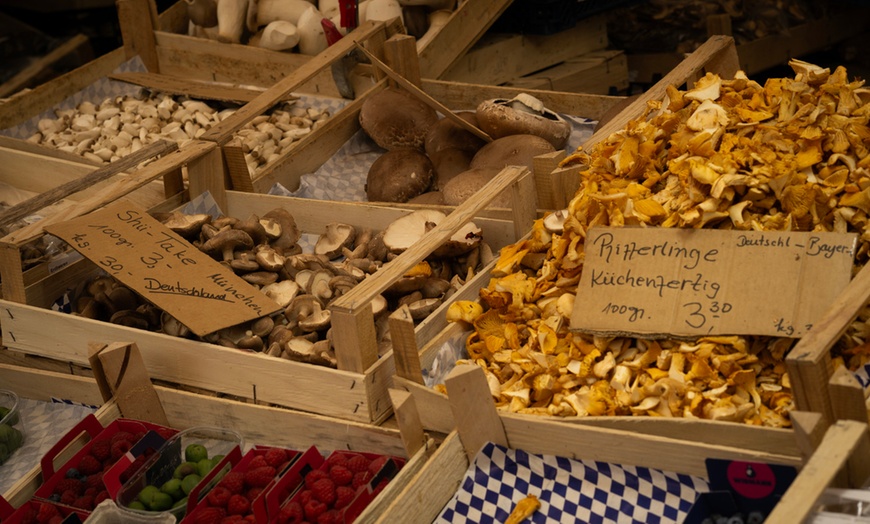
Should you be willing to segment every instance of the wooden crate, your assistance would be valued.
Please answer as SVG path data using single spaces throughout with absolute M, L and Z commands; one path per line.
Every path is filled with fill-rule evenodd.
M 302 139 L 299 145 L 282 154 L 280 158 L 252 176 L 240 164 L 236 164 L 239 169 L 230 175 L 235 182 L 251 179 L 250 190 L 256 192 L 267 192 L 276 182 L 292 190 L 297 189 L 302 175 L 313 172 L 336 154 L 339 149 L 359 131 L 359 112 L 364 100 L 383 88 L 384 84 L 380 83 L 369 91 L 334 115 L 322 129 L 329 128 L 329 133 L 312 134 Z M 553 111 L 595 119 L 606 113 L 608 109 L 623 101 L 624 97 L 574 93 L 512 87 L 490 86 L 457 82 L 421 79 L 422 90 L 434 100 L 453 111 L 474 110 L 480 102 L 493 98 L 513 98 L 517 93 L 526 92 L 540 99 Z M 548 191 L 552 191 L 551 187 L 536 176 L 538 185 L 537 206 L 542 209 L 558 209 Z M 550 173 L 561 158 L 559 158 L 534 171 Z
M 868 29 L 870 10 L 856 4 L 836 13 L 789 28 L 786 33 L 769 36 L 742 44 L 737 46 L 740 69 L 750 76 L 777 66 L 784 66 L 791 58 L 798 58 L 811 53 L 821 51 L 839 42 L 860 34 Z M 682 53 L 628 53 L 628 67 L 632 82 L 643 84 L 654 84 L 684 58 Z
M 454 413 L 455 427 L 412 481 L 383 511 L 377 522 L 396 522 L 398 518 L 410 522 L 432 522 L 456 492 L 469 465 L 483 445 L 489 442 L 532 453 L 645 467 L 685 474 L 706 477 L 705 459 L 710 458 L 779 464 L 801 467 L 803 460 L 794 443 L 782 447 L 786 440 L 757 438 L 745 435 L 737 440 L 726 424 L 717 430 L 711 427 L 701 434 L 678 434 L 664 435 L 635 428 L 631 430 L 573 424 L 537 417 L 520 416 L 497 412 L 493 403 L 478 401 L 483 396 L 490 396 L 483 371 L 476 365 L 459 366 L 451 372 L 446 384 L 450 395 L 450 409 Z M 867 427 L 860 428 L 863 451 L 869 443 Z M 394 393 L 394 398 L 413 404 L 413 397 Z M 427 408 L 419 404 L 414 413 L 424 414 Z M 850 428 L 849 437 L 855 437 L 854 428 Z M 795 519 L 775 522 L 799 522 Z
M 204 426 L 232 429 L 240 433 L 247 443 L 274 445 L 302 451 L 315 444 L 320 451 L 345 450 L 360 451 L 407 457 L 408 461 L 387 487 L 366 509 L 356 522 L 373 522 L 391 499 L 405 487 L 437 448 L 437 442 L 419 433 L 412 442 L 397 429 L 357 423 L 257 404 L 241 402 L 183 392 L 173 388 L 153 387 L 148 381 L 147 368 L 142 368 L 141 359 L 131 358 L 124 370 L 117 365 L 124 361 L 124 353 L 130 344 L 113 343 L 100 354 L 99 359 L 106 367 L 95 379 L 0 364 L 0 375 L 5 388 L 15 391 L 22 398 L 51 401 L 52 397 L 101 406 L 95 415 L 104 426 L 119 417 L 132 418 L 171 426 L 177 429 Z M 4 498 L 16 507 L 28 501 L 42 481 L 41 469 L 38 465 L 4 494 Z M 80 439 L 73 442 L 60 456 L 61 461 L 67 459 L 85 443 Z M 150 402 L 136 401 L 143 396 L 154 400 Z
M 527 169 L 506 168 L 480 193 L 458 208 L 418 244 L 400 255 L 331 306 L 338 369 L 334 369 L 242 352 L 208 344 L 86 319 L 52 311 L 47 308 L 56 297 L 46 290 L 61 290 L 71 287 L 94 267 L 89 261 L 82 261 L 62 269 L 27 292 L 28 304 L 3 300 L 2 328 L 4 345 L 13 350 L 86 366 L 88 343 L 97 340 L 137 340 L 154 378 L 174 383 L 268 402 L 297 409 L 365 422 L 381 422 L 391 413 L 386 391 L 394 372 L 391 352 L 379 358 L 370 301 L 433 251 L 481 210 L 500 191 L 513 185 L 516 195 L 528 194 L 533 181 Z M 253 213 L 260 215 L 278 206 L 291 210 L 301 231 L 320 234 L 326 224 L 340 217 L 346 223 L 380 230 L 397 218 L 409 213 L 407 209 L 302 199 L 229 191 L 221 197 L 220 187 L 212 186 L 211 191 L 227 215 L 245 217 Z M 523 206 L 520 197 L 513 223 L 495 219 L 474 219 L 494 249 L 515 241 L 535 212 Z M 445 304 L 429 318 L 405 335 L 423 342 L 444 328 Z M 215 156 L 203 178 L 221 180 L 222 165 L 213 143 L 203 142 Z M 481 281 L 475 279 L 466 286 L 455 298 L 475 296 Z M 37 223 L 31 230 L 20 234 L 20 238 L 30 238 L 40 229 Z M 191 187 L 198 186 L 196 174 L 191 180 Z
M 141 53 L 150 72 L 182 78 L 248 84 L 269 87 L 293 70 L 310 61 L 313 57 L 294 53 L 283 53 L 245 45 L 227 44 L 186 36 L 188 21 L 185 2 L 179 1 L 161 15 L 160 21 L 149 25 L 140 23 L 144 14 L 154 20 L 154 0 L 125 0 L 118 5 L 125 46 L 130 54 Z M 416 48 L 419 55 L 422 75 L 427 78 L 439 78 L 477 42 L 510 4 L 512 0 L 497 0 L 488 2 L 460 2 L 445 21 L 417 43 Z M 339 96 L 329 71 L 323 71 L 305 87 L 305 92 Z
M 454 426 L 446 396 L 424 385 L 421 369 L 430 369 L 442 345 L 461 335 L 463 328 L 455 323 L 422 346 L 402 343 L 394 344 L 394 352 L 398 374 L 395 380 L 397 385 L 411 392 L 419 405 L 423 407 L 421 416 L 426 428 L 446 433 Z M 618 115 L 601 127 L 583 146 L 586 151 L 622 127 L 645 107 L 647 101 L 663 97 L 667 85 L 681 85 L 707 71 L 716 72 L 724 76 L 731 76 L 737 69 L 734 42 L 730 37 L 713 37 L 670 72 L 666 77 L 629 105 Z M 536 175 L 536 184 L 545 188 L 538 190 L 539 195 L 546 192 L 550 197 L 555 209 L 565 208 L 575 193 L 579 183 L 577 179 L 578 167 L 548 170 L 544 167 Z M 633 422 L 606 417 L 597 419 L 594 423 L 604 425 L 617 424 L 611 427 L 626 427 Z M 687 430 L 678 428 L 685 423 L 662 421 L 661 435 Z M 547 165 L 554 167 L 560 157 L 555 156 L 548 159 Z M 488 281 L 489 275 L 481 274 L 477 276 Z

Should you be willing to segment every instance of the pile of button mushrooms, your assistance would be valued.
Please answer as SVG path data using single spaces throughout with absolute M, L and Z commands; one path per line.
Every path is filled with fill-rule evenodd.
M 144 91 L 139 94 L 109 97 L 97 104 L 85 100 L 73 108 L 55 110 L 56 118 L 43 118 L 37 124 L 38 131 L 27 140 L 76 154 L 98 163 L 112 162 L 157 140 L 164 139 L 174 140 L 182 147 L 201 136 L 213 126 L 226 119 L 236 111 L 236 107 L 219 108 L 204 101 L 160 93 L 149 93 Z M 296 105 L 296 99 L 283 102 L 267 114 L 257 116 L 239 130 L 236 135 L 241 140 L 249 170 L 254 173 L 265 165 L 278 159 L 280 155 L 309 133 L 326 122 L 330 115 L 328 111 Z
M 456 302 L 447 313 L 450 320 L 474 325 L 467 339 L 468 361 L 485 369 L 492 395 L 502 411 L 560 416 L 637 415 L 699 418 L 787 428 L 793 400 L 784 358 L 794 339 L 756 336 L 709 336 L 687 341 L 595 336 L 568 331 L 583 263 L 585 232 L 594 225 L 752 230 L 857 232 L 860 236 L 855 271 L 870 257 L 870 92 L 861 80 L 849 81 L 845 68 L 825 69 L 793 59 L 794 78 L 772 78 L 762 86 L 739 71 L 731 81 L 708 73 L 685 92 L 671 86 L 664 100 L 650 103 L 642 115 L 588 151 L 580 150 L 563 161 L 566 166 L 577 165 L 582 184 L 567 208 L 536 221 L 528 238 L 501 250 L 489 285 L 480 292 L 480 302 Z M 833 364 L 855 370 L 870 359 L 868 314 L 865 310 L 836 344 Z
M 411 246 L 447 216 L 437 210 L 411 211 L 379 232 L 343 223 L 329 223 L 318 237 L 311 253 L 304 253 L 299 243 L 301 234 L 291 213 L 283 208 L 276 208 L 260 216 L 252 215 L 244 219 L 226 216 L 214 219 L 208 214 L 189 215 L 176 212 L 158 217 L 166 226 L 227 267 L 282 307 L 278 313 L 209 334 L 201 339 L 211 343 L 298 361 L 333 367 L 336 363 L 330 330 L 330 304 L 383 265 Z M 493 257 L 492 251 L 482 239 L 481 230 L 470 221 L 429 256 L 411 269 L 372 301 L 381 351 L 389 348 L 388 313 L 406 304 L 414 320 L 419 321 L 427 317 Z M 196 335 L 168 313 L 147 302 L 130 289 L 108 275 L 97 275 L 80 283 L 70 294 L 72 314 L 181 337 L 196 339 Z

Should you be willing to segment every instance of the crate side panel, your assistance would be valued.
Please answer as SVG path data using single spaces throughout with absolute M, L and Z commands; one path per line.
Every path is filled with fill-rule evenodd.
M 365 384 L 361 375 L 254 354 L 250 354 L 209 344 L 148 332 L 0 300 L 0 322 L 4 344 L 11 349 L 87 365 L 87 347 L 90 342 L 109 342 L 133 340 L 138 344 L 153 378 L 262 401 L 302 410 L 369 423 Z

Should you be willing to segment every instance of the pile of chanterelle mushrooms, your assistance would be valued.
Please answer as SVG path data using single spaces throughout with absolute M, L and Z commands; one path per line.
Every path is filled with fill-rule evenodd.
M 604 338 L 568 331 L 584 256 L 584 240 L 587 229 L 595 225 L 733 229 L 750 230 L 859 232 L 855 271 L 867 261 L 870 250 L 870 232 L 867 227 L 870 210 L 870 92 L 860 80 L 850 81 L 843 67 L 832 72 L 801 61 L 791 61 L 796 77 L 770 79 L 763 86 L 739 72 L 732 81 L 709 74 L 685 92 L 671 86 L 664 101 L 649 104 L 644 114 L 590 150 L 574 153 L 564 165 L 580 165 L 581 186 L 566 210 L 535 222 L 530 237 L 502 250 L 489 285 L 480 291 L 481 303 L 457 303 L 448 316 L 473 322 L 474 329 L 467 339 L 468 359 L 484 368 L 499 408 L 513 412 L 566 416 L 609 415 L 640 415 L 715 419 L 778 427 L 788 426 L 793 400 L 784 358 L 794 339 L 754 336 L 701 337 L 691 341 L 641 339 L 629 337 Z M 855 369 L 868 360 L 868 315 L 864 312 L 835 346 L 835 364 Z

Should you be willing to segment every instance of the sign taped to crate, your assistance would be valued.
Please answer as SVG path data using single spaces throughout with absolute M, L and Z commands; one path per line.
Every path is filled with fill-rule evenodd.
M 131 202 L 121 200 L 101 210 L 46 228 L 53 234 L 61 238 L 108 273 L 180 321 L 200 336 L 264 316 L 280 309 L 279 305 L 235 274 L 228 268 L 195 247 Z
M 568 459 L 549 455 L 533 455 L 520 450 L 508 449 L 490 442 L 483 447 L 466 473 L 455 496 L 445 507 L 435 522 L 440 523 L 489 523 L 504 522 L 517 502 L 529 495 L 535 495 L 542 506 L 528 518 L 534 523 L 557 522 L 565 523 L 612 522 L 650 523 L 682 522 L 699 493 L 709 490 L 707 482 L 700 478 L 647 468 Z
M 585 259 L 571 321 L 571 330 L 604 334 L 639 334 L 645 336 L 763 335 L 800 338 L 821 317 L 850 280 L 857 238 L 854 233 L 711 230 L 664 228 L 591 228 L 585 241 Z

